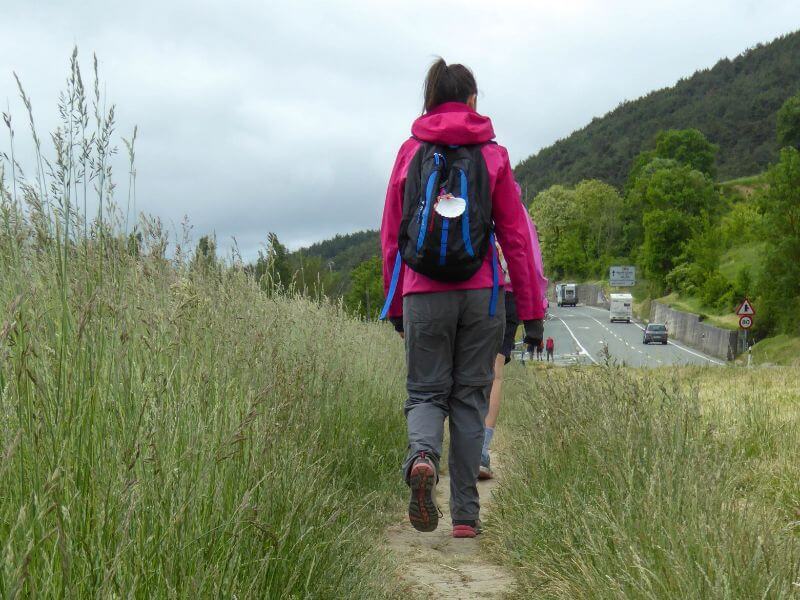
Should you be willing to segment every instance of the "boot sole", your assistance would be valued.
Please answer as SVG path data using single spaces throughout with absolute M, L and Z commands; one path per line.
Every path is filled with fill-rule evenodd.
M 408 513 L 410 522 L 415 529 L 422 532 L 432 532 L 438 527 L 438 509 L 433 498 L 433 491 L 435 487 L 435 472 L 431 466 L 425 463 L 413 466 L 410 476 L 411 492 Z

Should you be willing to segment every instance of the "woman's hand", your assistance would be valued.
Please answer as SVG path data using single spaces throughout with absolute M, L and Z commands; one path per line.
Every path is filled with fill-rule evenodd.
M 405 337 L 404 339 L 403 317 L 390 317 L 389 319 L 392 324 L 397 332 L 404 341 Z

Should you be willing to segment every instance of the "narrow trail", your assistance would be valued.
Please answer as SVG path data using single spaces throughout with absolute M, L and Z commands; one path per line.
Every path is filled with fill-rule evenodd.
M 422 533 L 415 531 L 406 518 L 390 527 L 387 532 L 388 544 L 399 565 L 399 576 L 408 589 L 416 597 L 435 600 L 500 599 L 514 588 L 514 578 L 510 571 L 490 561 L 481 543 L 482 536 L 472 539 L 454 539 L 451 535 L 452 526 L 449 514 L 449 477 L 442 473 L 437 489 L 437 501 L 444 515 L 434 533 Z M 479 482 L 482 519 L 486 519 L 492 508 L 492 493 L 497 485 L 497 479 Z M 497 476 L 500 470 L 493 464 Z M 491 455 L 495 463 L 495 451 Z

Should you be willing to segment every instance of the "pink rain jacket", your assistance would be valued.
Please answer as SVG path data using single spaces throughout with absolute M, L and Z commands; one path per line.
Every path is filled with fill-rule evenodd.
M 500 145 L 487 143 L 481 150 L 489 173 L 492 196 L 492 213 L 497 238 L 504 252 L 514 290 L 518 316 L 522 321 L 544 318 L 543 300 L 545 292 L 536 273 L 536 265 L 528 217 L 515 182 L 506 149 Z M 388 184 L 381 229 L 384 287 L 384 294 L 388 292 L 398 248 L 398 232 L 401 220 L 404 189 L 408 168 L 422 141 L 448 145 L 466 145 L 486 143 L 495 138 L 491 120 L 479 114 L 464 103 L 450 102 L 441 105 L 421 116 L 412 125 L 412 137 L 401 146 Z M 458 290 L 492 288 L 492 252 L 490 248 L 481 267 L 472 278 L 463 282 L 444 282 L 433 280 L 403 265 L 388 316 L 397 317 L 402 316 L 402 295 Z
M 543 264 L 537 230 L 530 216 L 526 210 L 527 223 L 533 251 L 534 265 L 534 276 L 535 280 L 534 293 L 538 295 L 539 299 L 545 313 L 549 303 L 546 296 L 548 281 L 544 274 Z M 509 279 L 506 266 L 506 275 L 505 288 L 507 292 L 513 292 L 513 286 Z

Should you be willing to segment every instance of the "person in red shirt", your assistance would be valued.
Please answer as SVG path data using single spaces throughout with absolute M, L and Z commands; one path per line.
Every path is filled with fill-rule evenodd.
M 554 341 L 552 337 L 548 337 L 545 344 L 546 353 L 548 362 L 554 361 Z

